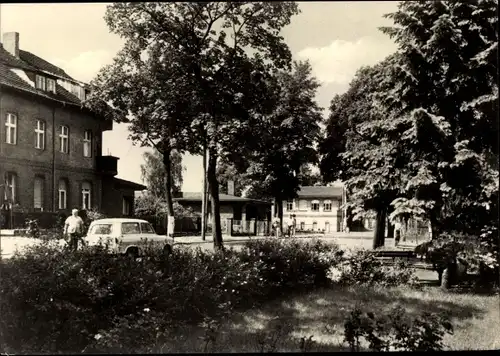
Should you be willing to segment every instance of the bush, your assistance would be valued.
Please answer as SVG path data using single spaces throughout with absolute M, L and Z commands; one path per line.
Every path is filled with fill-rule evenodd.
M 138 259 L 108 255 L 104 246 L 86 247 L 80 251 L 68 253 L 55 244 L 47 243 L 31 247 L 1 264 L 2 284 L 0 288 L 0 323 L 2 352 L 14 353 L 91 352 L 142 352 L 145 345 L 168 334 L 169 328 L 187 323 L 197 323 L 204 319 L 224 316 L 235 308 L 245 308 L 274 297 L 278 291 L 310 288 L 328 283 L 327 272 L 331 264 L 338 260 L 340 253 L 337 247 L 315 242 L 303 245 L 293 241 L 287 242 L 270 240 L 250 243 L 240 252 L 229 250 L 213 253 L 178 247 L 168 259 L 152 244 L 144 247 L 148 254 Z
M 452 334 L 453 330 L 452 326 L 447 316 L 433 314 L 426 312 L 423 313 L 412 320 L 408 317 L 402 307 L 396 307 L 386 316 L 381 316 L 377 317 L 374 312 L 363 313 L 358 307 L 351 311 L 349 318 L 345 321 L 344 328 L 344 340 L 349 346 L 352 351 L 359 351 L 362 338 L 366 341 L 370 350 L 377 351 L 439 351 L 443 350 L 443 346 L 442 339 L 446 333 Z
M 328 272 L 328 278 L 334 282 L 345 285 L 379 285 L 386 286 L 413 285 L 418 281 L 414 272 L 405 261 L 398 259 L 394 265 L 390 266 L 385 266 L 381 260 L 377 259 L 375 255 L 372 251 L 362 250 L 358 250 L 353 252 L 347 250 L 339 264 L 331 266 Z

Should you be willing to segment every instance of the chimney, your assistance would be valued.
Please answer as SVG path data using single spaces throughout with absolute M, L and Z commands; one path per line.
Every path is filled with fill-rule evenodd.
M 8 32 L 3 34 L 3 45 L 4 49 L 8 51 L 9 53 L 17 58 L 19 58 L 19 33 L 17 32 Z
M 227 183 L 228 195 L 234 195 L 234 181 L 232 180 L 228 180 Z

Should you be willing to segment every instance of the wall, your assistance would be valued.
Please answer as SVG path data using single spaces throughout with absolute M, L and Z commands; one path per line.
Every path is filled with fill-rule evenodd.
M 102 180 L 102 199 L 101 212 L 109 217 L 126 217 L 123 213 L 123 197 L 128 198 L 131 202 L 131 215 L 133 215 L 134 209 L 134 189 L 130 188 L 120 185 L 110 176 L 105 176 Z
M 16 172 L 18 185 L 17 193 L 19 205 L 29 209 L 33 209 L 34 181 L 35 175 L 41 175 L 44 179 L 44 210 L 50 211 L 57 207 L 57 195 L 58 182 L 60 178 L 67 178 L 69 183 L 68 200 L 68 210 L 73 207 L 81 207 L 81 182 L 87 180 L 92 183 L 92 205 L 100 207 L 101 186 L 100 177 L 95 171 L 95 156 L 102 153 L 96 150 L 96 143 L 102 141 L 102 129 L 106 127 L 105 123 L 69 105 L 64 107 L 57 103 L 32 95 L 18 93 L 2 88 L 0 99 L 0 175 L 2 182 L 5 171 L 11 171 Z M 6 129 L 5 124 L 7 112 L 17 114 L 17 145 L 5 144 Z M 37 118 L 45 121 L 45 148 L 41 150 L 35 148 L 35 129 Z M 59 125 L 67 125 L 69 129 L 69 154 L 59 152 L 59 143 L 58 131 Z M 83 136 L 85 130 L 92 130 L 94 136 L 93 140 L 92 157 L 83 157 Z M 54 158 L 56 167 L 55 177 L 53 173 L 53 166 Z M 56 131 L 54 136 L 54 126 Z

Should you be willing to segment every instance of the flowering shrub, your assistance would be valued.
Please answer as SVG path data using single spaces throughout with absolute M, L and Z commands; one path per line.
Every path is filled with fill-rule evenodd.
M 376 316 L 374 312 L 363 313 L 358 307 L 352 310 L 349 317 L 345 322 L 344 327 L 344 340 L 349 346 L 352 351 L 359 351 L 362 339 L 366 340 L 369 349 L 375 351 L 439 351 L 443 350 L 443 345 L 442 340 L 445 334 L 453 332 L 453 328 L 446 316 L 433 314 L 426 312 L 423 313 L 412 320 L 408 317 L 402 307 L 396 307 L 386 316 Z
M 327 275 L 330 280 L 336 283 L 347 285 L 365 285 L 376 284 L 386 286 L 396 286 L 404 284 L 412 285 L 416 283 L 417 279 L 412 269 L 403 260 L 397 260 L 395 264 L 391 266 L 385 266 L 381 260 L 377 259 L 375 255 L 372 251 L 360 250 L 353 252 L 348 250 L 342 257 L 341 261 L 337 264 L 330 267 Z
M 105 246 L 86 247 L 74 253 L 67 253 L 55 243 L 36 245 L 0 264 L 2 280 L 0 287 L 0 323 L 2 352 L 14 353 L 93 352 L 151 352 L 145 345 L 152 345 L 160 338 L 167 337 L 169 330 L 185 323 L 197 323 L 204 319 L 224 316 L 235 308 L 245 308 L 274 297 L 277 291 L 316 287 L 329 282 L 326 276 L 329 267 L 341 254 L 337 247 L 314 242 L 303 245 L 296 242 L 271 241 L 249 242 L 242 251 L 229 250 L 213 253 L 195 249 L 175 247 L 175 253 L 167 259 L 153 243 L 144 247 L 147 253 L 141 258 L 135 259 L 107 254 Z

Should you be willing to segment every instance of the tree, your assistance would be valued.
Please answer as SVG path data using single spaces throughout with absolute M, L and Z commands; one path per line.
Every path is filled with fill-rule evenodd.
M 214 246 L 222 249 L 222 239 L 220 219 L 219 192 L 216 172 L 217 158 L 233 148 L 230 137 L 246 125 L 252 126 L 251 120 L 258 120 L 268 105 L 268 90 L 266 79 L 272 68 L 288 68 L 291 60 L 291 54 L 279 32 L 299 10 L 294 2 L 211 2 L 193 3 L 172 3 L 115 3 L 107 7 L 105 19 L 111 31 L 126 39 L 124 48 L 115 61 L 114 72 L 109 75 L 101 94 L 112 92 L 113 107 L 121 107 L 123 113 L 127 113 L 132 107 L 134 116 L 132 129 L 139 140 L 148 135 L 155 136 L 148 141 L 164 155 L 168 176 L 170 153 L 174 149 L 181 153 L 187 151 L 193 154 L 200 154 L 206 142 L 209 156 L 207 171 L 212 207 Z M 136 81 L 126 80 L 136 72 L 143 74 Z M 122 92 L 139 95 L 121 97 Z M 105 101 L 110 95 L 100 95 Z M 167 187 L 167 197 L 171 190 Z M 147 59 L 143 60 L 145 52 Z
M 156 150 L 148 151 L 143 153 L 144 162 L 141 166 L 141 173 L 143 181 L 146 183 L 149 192 L 156 197 L 166 201 L 166 193 L 165 189 L 166 185 L 166 171 L 162 155 Z M 182 173 L 184 169 L 182 165 L 182 157 L 177 151 L 172 151 L 171 156 L 171 179 L 172 195 L 181 192 L 183 178 Z
M 217 165 L 217 178 L 220 185 L 220 193 L 228 194 L 228 181 L 232 180 L 234 184 L 234 195 L 238 196 L 242 196 L 242 194 L 245 190 L 249 184 L 248 180 L 245 175 L 238 172 L 235 166 L 226 160 L 220 159 Z
M 398 68 L 398 85 L 390 92 L 381 94 L 379 98 L 390 120 L 399 123 L 396 132 L 402 136 L 396 147 L 403 152 L 400 157 L 409 169 L 403 197 L 394 202 L 396 209 L 394 216 L 406 211 L 428 218 L 432 223 L 434 237 L 443 231 L 452 230 L 478 235 L 485 224 L 496 225 L 498 216 L 492 220 L 491 210 L 496 210 L 498 201 L 498 138 L 497 25 L 496 1 L 474 1 L 468 2 L 438 1 L 426 3 L 401 3 L 397 12 L 386 16 L 394 20 L 395 26 L 381 29 L 395 40 L 399 47 L 400 61 Z
M 319 137 L 319 123 L 322 117 L 320 108 L 314 99 L 319 85 L 311 72 L 311 65 L 307 62 L 294 62 L 292 72 L 283 71 L 276 73 L 275 80 L 277 101 L 271 113 L 264 118 L 259 129 L 259 140 L 255 140 L 251 150 L 241 153 L 248 159 L 245 173 L 250 182 L 249 196 L 269 197 L 274 199 L 277 214 L 282 224 L 283 212 L 282 205 L 283 200 L 294 198 L 301 184 L 301 171 L 307 163 L 317 163 L 317 154 L 314 147 Z
M 312 169 L 311 165 L 307 164 L 305 164 L 301 166 L 299 173 L 300 185 L 303 186 L 307 186 L 322 185 L 323 183 L 321 175 L 319 171 L 315 170 Z
M 391 203 L 397 196 L 400 183 L 397 171 L 400 167 L 390 154 L 392 147 L 392 141 L 383 137 L 377 131 L 373 130 L 372 125 L 385 122 L 385 118 L 373 100 L 373 95 L 380 91 L 390 89 L 390 82 L 381 87 L 381 78 L 391 77 L 388 71 L 396 57 L 390 56 L 377 66 L 360 68 L 351 82 L 347 92 L 341 95 L 336 95 L 331 102 L 329 116 L 327 120 L 325 134 L 319 146 L 322 157 L 320 166 L 322 174 L 325 180 L 332 181 L 339 179 L 345 183 L 349 198 L 347 208 L 350 213 L 348 218 L 355 220 L 371 216 L 371 210 L 376 212 L 376 225 L 373 246 L 375 248 L 384 245 L 385 226 Z
M 398 12 L 388 15 L 395 22 L 395 26 L 381 29 L 395 39 L 399 47 L 398 52 L 386 60 L 365 82 L 375 83 L 375 87 L 362 89 L 372 94 L 365 96 L 369 103 L 364 114 L 354 116 L 364 118 L 362 123 L 354 126 L 339 120 L 330 124 L 330 129 L 341 132 L 346 141 L 326 158 L 338 162 L 347 172 L 346 176 L 359 210 L 373 204 L 383 208 L 389 203 L 394 211 L 390 215 L 391 219 L 415 216 L 432 221 L 433 237 L 446 230 L 479 234 L 484 227 L 497 225 L 498 217 L 494 218 L 492 212 L 497 211 L 498 177 L 498 123 L 494 118 L 498 117 L 495 50 L 497 39 L 495 5 L 493 1 L 453 2 L 436 1 L 432 2 L 401 2 Z M 364 102 L 356 100 L 362 110 Z M 339 101 L 336 105 L 341 109 L 343 104 Z M 357 134 L 361 141 L 353 141 Z M 356 108 L 349 104 L 346 108 Z
M 168 213 L 168 209 L 165 200 L 155 196 L 149 191 L 141 195 L 135 199 L 134 210 L 135 215 L 141 217 L 161 217 Z M 190 207 L 186 208 L 177 202 L 173 202 L 174 211 L 174 215 L 176 218 L 191 217 L 195 216 L 196 214 Z

